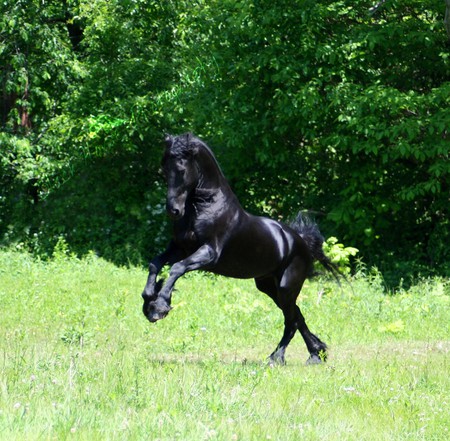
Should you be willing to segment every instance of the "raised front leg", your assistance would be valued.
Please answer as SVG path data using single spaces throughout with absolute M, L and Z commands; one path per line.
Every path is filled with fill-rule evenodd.
M 147 282 L 142 295 L 143 299 L 153 299 L 157 297 L 156 286 L 156 280 L 157 276 L 161 270 L 166 264 L 175 262 L 181 258 L 179 250 L 172 241 L 164 252 L 157 256 L 150 262 L 149 267 L 149 272 Z
M 187 272 L 204 268 L 214 263 L 217 259 L 217 252 L 209 245 L 205 244 L 189 257 L 178 262 L 174 263 L 170 271 L 169 277 L 163 287 L 146 304 L 144 296 L 144 313 L 150 322 L 156 322 L 156 321 L 164 318 L 171 311 L 171 297 L 174 286 L 179 277 L 180 277 Z

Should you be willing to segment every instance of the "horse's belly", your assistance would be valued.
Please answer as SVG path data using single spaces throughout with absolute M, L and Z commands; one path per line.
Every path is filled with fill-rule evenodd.
M 218 261 L 210 271 L 225 276 L 237 278 L 255 278 L 274 273 L 280 266 L 283 260 L 283 255 L 278 247 L 273 243 L 261 241 L 238 241 L 224 248 Z
M 267 271 L 261 271 L 261 267 L 255 268 L 241 267 L 221 266 L 219 265 L 210 270 L 210 272 L 227 277 L 241 279 L 260 278 L 273 273 L 276 269 L 267 269 Z

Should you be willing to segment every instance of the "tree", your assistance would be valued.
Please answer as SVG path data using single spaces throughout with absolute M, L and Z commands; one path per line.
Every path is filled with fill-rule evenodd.
M 33 210 L 40 198 L 40 187 L 39 182 L 50 166 L 46 149 L 42 141 L 53 117 L 58 114 L 69 84 L 77 79 L 76 68 L 76 61 L 67 38 L 67 29 L 63 20 L 64 10 L 59 2 L 49 2 L 45 9 L 38 0 L 5 0 L 0 6 L 0 77 L 2 101 L 1 116 L 0 184 L 3 191 L 0 200 L 0 234 L 11 233 L 16 215 L 23 209 L 28 212 Z
M 446 4 L 446 8 L 444 21 L 449 39 L 450 39 L 450 0 L 445 0 Z
M 414 261 L 423 270 L 445 266 L 449 260 L 448 251 L 440 244 L 448 240 L 449 172 L 448 112 L 450 92 L 448 47 L 443 28 L 440 2 L 385 2 L 371 15 L 363 1 L 234 2 L 209 3 L 209 9 L 200 5 L 185 25 L 190 39 L 187 47 L 197 49 L 196 64 L 186 65 L 185 78 L 196 78 L 185 87 L 185 104 L 195 110 L 197 127 L 215 144 L 226 146 L 220 151 L 233 182 L 242 182 L 237 191 L 246 194 L 247 199 L 281 217 L 301 208 L 323 215 L 321 222 L 325 229 L 361 249 L 365 259 L 388 270 L 401 260 Z
M 0 47 L 2 98 L 0 233 L 6 241 L 19 240 L 48 253 L 61 235 L 81 254 L 92 248 L 112 260 L 137 262 L 156 251 L 165 240 L 164 187 L 157 174 L 163 134 L 192 130 L 212 145 L 235 191 L 250 210 L 286 219 L 302 208 L 315 214 L 324 232 L 360 249 L 366 262 L 400 274 L 407 268 L 448 273 L 449 205 L 449 44 L 443 25 L 444 5 L 441 0 L 346 1 L 280 0 L 220 1 L 72 0 L 62 1 L 6 0 L 1 4 Z
M 27 243 L 37 251 L 49 253 L 61 235 L 81 254 L 93 248 L 106 257 L 119 261 L 137 261 L 159 244 L 148 232 L 162 236 L 160 223 L 155 215 L 162 194 L 157 175 L 160 154 L 159 145 L 165 125 L 165 117 L 162 113 L 160 93 L 164 96 L 173 81 L 174 62 L 171 55 L 174 16 L 174 2 L 122 1 L 86 1 L 42 2 L 35 0 L 8 1 L 2 2 L 3 12 L 1 25 L 2 45 L 2 90 L 11 97 L 3 112 L 1 168 L 4 185 L 0 201 L 2 214 L 0 231 L 7 241 L 15 240 Z

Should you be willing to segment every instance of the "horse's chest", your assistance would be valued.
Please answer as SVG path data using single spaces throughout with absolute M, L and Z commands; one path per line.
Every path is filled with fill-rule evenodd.
M 226 216 L 223 216 L 225 204 L 207 202 L 194 205 L 188 207 L 185 217 L 179 221 L 174 226 L 174 237 L 176 244 L 188 254 L 195 252 L 201 246 L 206 243 L 215 242 L 225 235 L 227 230 L 230 226 Z
M 198 239 L 195 231 L 191 229 L 179 231 L 175 231 L 175 242 L 183 249 L 189 252 L 198 248 Z
M 199 247 L 210 240 L 211 236 L 211 224 L 201 219 L 196 219 L 186 224 L 185 224 L 180 228 L 175 228 L 174 237 L 176 244 L 188 254 L 195 252 Z

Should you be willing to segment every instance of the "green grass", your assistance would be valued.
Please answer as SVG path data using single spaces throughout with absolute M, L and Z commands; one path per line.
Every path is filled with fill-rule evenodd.
M 268 368 L 266 359 L 281 337 L 283 323 L 281 314 L 268 298 L 258 292 L 251 281 L 241 281 L 193 273 L 180 280 L 173 301 L 175 308 L 166 319 L 153 325 L 147 322 L 141 312 L 141 292 L 147 276 L 143 270 L 118 268 L 92 256 L 79 260 L 61 256 L 53 262 L 36 261 L 26 254 L 0 252 L 0 440 L 283 440 L 448 440 L 450 427 L 450 286 L 448 281 L 438 279 L 426 280 L 393 296 L 383 294 L 381 277 L 360 275 L 353 280 L 353 290 L 322 281 L 308 282 L 301 293 L 299 304 L 311 329 L 330 345 L 330 362 L 319 366 L 304 366 L 308 354 L 300 335 L 296 336 L 286 352 L 287 367 Z

